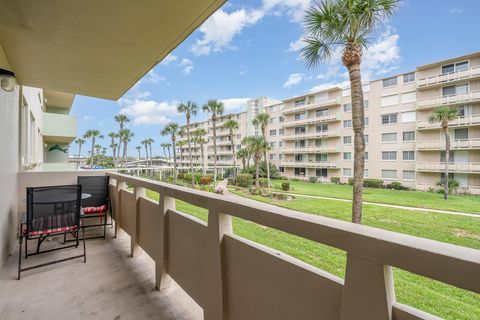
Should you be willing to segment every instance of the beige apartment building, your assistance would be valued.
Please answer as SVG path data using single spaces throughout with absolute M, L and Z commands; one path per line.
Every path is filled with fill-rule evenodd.
M 397 181 L 408 187 L 427 190 L 440 180 L 445 167 L 444 136 L 439 124 L 430 124 L 427 119 L 435 107 L 446 105 L 457 106 L 458 118 L 450 123 L 451 129 L 452 150 L 450 160 L 450 176 L 458 181 L 461 187 L 472 193 L 480 194 L 480 52 L 420 66 L 414 71 L 383 79 L 376 80 L 364 85 L 366 158 L 365 177 L 381 179 L 386 182 Z M 276 165 L 284 176 L 304 178 L 315 177 L 327 181 L 332 177 L 339 177 L 344 181 L 353 176 L 353 135 L 351 115 L 351 101 L 349 88 L 332 87 L 328 89 L 280 101 L 263 97 L 248 102 L 245 112 L 220 116 L 217 125 L 217 166 L 233 166 L 231 144 L 228 130 L 223 126 L 226 120 L 234 118 L 241 126 L 233 139 L 236 150 L 241 149 L 241 140 L 246 136 L 261 133 L 250 122 L 258 112 L 268 112 L 271 118 L 267 134 L 270 147 L 269 160 Z M 193 124 L 192 129 L 203 127 L 208 133 L 208 145 L 205 149 L 205 160 L 210 168 L 213 164 L 213 137 L 211 120 Z M 188 165 L 188 148 L 184 147 L 182 165 Z M 197 145 L 194 162 L 201 166 L 200 151 Z

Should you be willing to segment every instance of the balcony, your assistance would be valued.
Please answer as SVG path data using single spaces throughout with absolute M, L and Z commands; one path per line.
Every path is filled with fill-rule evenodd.
M 283 109 L 283 114 L 290 114 L 304 111 L 319 108 L 325 107 L 332 106 L 332 107 L 341 105 L 341 99 L 339 98 L 334 98 L 306 104 L 300 106 L 296 106 L 288 108 Z
M 239 202 L 237 198 L 210 193 L 115 173 L 108 173 L 111 177 L 111 195 L 117 219 L 118 237 L 105 240 L 90 240 L 87 244 L 87 264 L 73 262 L 49 267 L 25 275 L 21 281 L 15 280 L 15 259 L 11 259 L 6 272 L 0 280 L 0 309 L 5 319 L 24 318 L 48 319 L 60 314 L 64 318 L 173 319 L 435 319 L 431 315 L 397 302 L 394 295 L 395 285 L 392 271 L 393 267 L 474 292 L 480 293 L 478 250 L 448 244 L 324 217 L 302 213 L 246 199 Z M 234 234 L 232 226 L 232 217 L 277 230 L 347 252 L 345 280 L 300 261 L 288 255 Z M 22 184 L 67 184 L 75 181 L 77 173 L 40 173 L 35 175 L 22 173 Z M 208 211 L 208 223 L 178 210 L 174 200 L 181 200 Z M 159 193 L 159 201 L 152 201 L 145 196 L 146 189 Z M 161 291 L 151 290 L 154 286 Z
M 417 100 L 417 109 L 426 109 L 449 105 L 456 105 L 468 103 L 474 103 L 480 101 L 480 90 L 472 91 L 467 93 L 457 94 L 446 96 L 437 97 L 419 100 Z
M 315 146 L 311 147 L 309 146 L 305 147 L 285 148 L 284 151 L 285 154 L 291 154 L 312 153 L 336 153 L 340 152 L 341 146 L 329 145 L 327 146 L 321 146 L 317 147 Z
M 464 81 L 478 79 L 480 78 L 480 66 L 475 66 L 465 70 L 459 71 L 427 77 L 421 78 L 417 80 L 417 89 L 421 90 L 422 89 L 427 89 L 445 85 L 454 83 L 460 81 Z
M 75 139 L 77 134 L 76 129 L 76 117 L 68 114 L 49 113 L 45 112 L 47 113 L 43 113 L 43 136 L 45 141 L 52 142 L 61 143 L 65 143 L 69 144 Z
M 283 127 L 293 127 L 301 125 L 309 125 L 319 123 L 338 121 L 339 121 L 343 118 L 342 117 L 340 113 L 331 113 L 333 114 L 328 114 L 320 116 L 313 117 L 309 117 L 305 119 L 298 120 L 292 121 L 287 121 L 283 123 Z
M 462 127 L 480 125 L 480 114 L 476 114 L 478 115 L 471 115 L 459 117 L 458 118 L 454 120 L 449 122 L 449 126 L 452 127 Z M 417 130 L 437 129 L 441 129 L 439 124 L 437 123 L 431 123 L 427 121 L 421 121 L 417 122 Z
M 480 173 L 480 162 L 467 162 L 463 163 L 449 163 L 449 171 L 455 173 Z M 416 162 L 416 170 L 426 172 L 445 172 L 445 162 Z
M 340 136 L 340 134 L 338 130 L 330 130 L 332 131 L 311 132 L 287 134 L 284 135 L 284 140 L 289 140 L 308 139 L 323 138 L 336 137 Z
M 464 150 L 480 149 L 480 138 L 470 138 L 472 139 L 452 140 L 450 148 L 453 150 L 459 150 L 466 149 Z M 416 146 L 419 151 L 425 150 L 445 150 L 445 141 L 443 140 L 432 141 L 428 140 L 429 141 L 417 141 Z
M 325 161 L 304 160 L 306 161 L 282 161 L 281 164 L 284 167 L 298 167 L 317 168 L 325 168 L 336 169 L 337 167 L 337 162 Z

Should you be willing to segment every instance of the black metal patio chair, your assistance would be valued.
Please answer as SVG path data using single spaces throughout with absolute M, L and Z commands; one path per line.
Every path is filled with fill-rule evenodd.
M 102 176 L 78 176 L 77 183 L 82 186 L 82 192 L 89 194 L 90 198 L 82 199 L 81 203 L 85 217 L 85 219 L 98 218 L 100 223 L 90 225 L 84 224 L 82 228 L 103 227 L 103 235 L 99 236 L 87 237 L 87 239 L 102 238 L 106 238 L 106 226 L 109 225 L 113 226 L 113 221 L 114 217 L 109 194 L 109 176 L 104 175 Z M 110 213 L 110 222 L 108 222 L 108 213 Z
M 18 279 L 20 280 L 21 272 L 69 260 L 83 257 L 84 262 L 86 262 L 86 254 L 85 241 L 83 241 L 83 254 L 35 265 L 22 269 L 22 248 L 24 238 L 25 240 L 25 260 L 30 256 L 53 251 L 75 247 L 79 247 L 79 233 L 82 228 L 81 204 L 82 186 L 78 185 L 66 185 L 64 186 L 58 186 L 27 188 L 27 196 L 26 200 L 27 208 L 25 219 L 21 224 L 21 230 L 19 240 L 19 250 Z M 75 244 L 69 245 L 64 244 L 53 248 L 41 251 L 40 248 L 43 241 L 48 238 L 54 236 L 63 235 L 68 232 L 75 237 Z M 36 250 L 33 254 L 28 252 L 28 240 L 37 240 Z

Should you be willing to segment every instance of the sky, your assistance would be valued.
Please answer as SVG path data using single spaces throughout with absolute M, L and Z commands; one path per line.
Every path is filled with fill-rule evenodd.
M 348 84 L 348 75 L 340 60 L 341 51 L 334 53 L 331 60 L 323 63 L 314 69 L 309 69 L 299 56 L 304 32 L 302 23 L 304 12 L 311 5 L 311 0 L 274 0 L 240 1 L 228 1 L 181 44 L 147 74 L 118 101 L 113 101 L 76 95 L 70 114 L 77 116 L 77 135 L 81 137 L 86 130 L 99 129 L 106 138 L 98 142 L 110 150 L 107 134 L 118 130 L 118 124 L 114 122 L 114 116 L 120 113 L 127 115 L 132 121 L 127 125 L 136 134 L 129 146 L 129 155 L 137 155 L 135 148 L 145 137 L 156 140 L 152 147 L 154 157 L 161 154 L 161 143 L 170 141 L 160 135 L 161 128 L 172 121 L 185 125 L 185 116 L 176 112 L 176 104 L 190 100 L 202 106 L 208 99 L 218 99 L 224 102 L 227 113 L 244 111 L 246 101 L 251 98 L 266 96 L 280 100 L 338 84 Z M 478 13 L 480 9 L 480 0 L 403 0 L 394 16 L 379 27 L 369 40 L 369 49 L 363 54 L 362 78 L 364 82 L 414 70 L 417 66 L 480 50 L 480 34 L 478 30 Z M 201 111 L 192 121 L 204 120 L 209 116 Z M 72 143 L 70 153 L 75 154 L 79 148 Z

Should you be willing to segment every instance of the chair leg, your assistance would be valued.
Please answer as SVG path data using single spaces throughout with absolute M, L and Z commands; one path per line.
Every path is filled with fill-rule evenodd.
M 77 228 L 76 235 L 76 248 L 78 248 L 79 242 L 79 231 Z M 82 234 L 84 235 L 83 232 Z M 82 229 L 83 231 L 83 228 Z
M 66 244 L 66 240 L 67 232 L 65 232 L 64 235 L 64 239 L 63 244 Z
M 85 231 L 83 230 L 85 230 L 82 226 L 82 235 L 83 243 L 84 259 L 84 263 L 86 263 L 86 253 L 85 238 Z
M 106 230 L 108 215 L 107 211 L 105 211 L 104 219 L 104 223 L 103 238 L 106 239 Z
M 28 257 L 28 247 L 27 249 L 28 245 L 28 239 L 29 238 L 25 237 L 25 259 L 29 258 Z
M 23 237 L 21 234 L 19 237 L 19 253 L 18 268 L 18 272 L 17 279 L 20 280 L 21 274 L 21 265 L 22 251 Z

